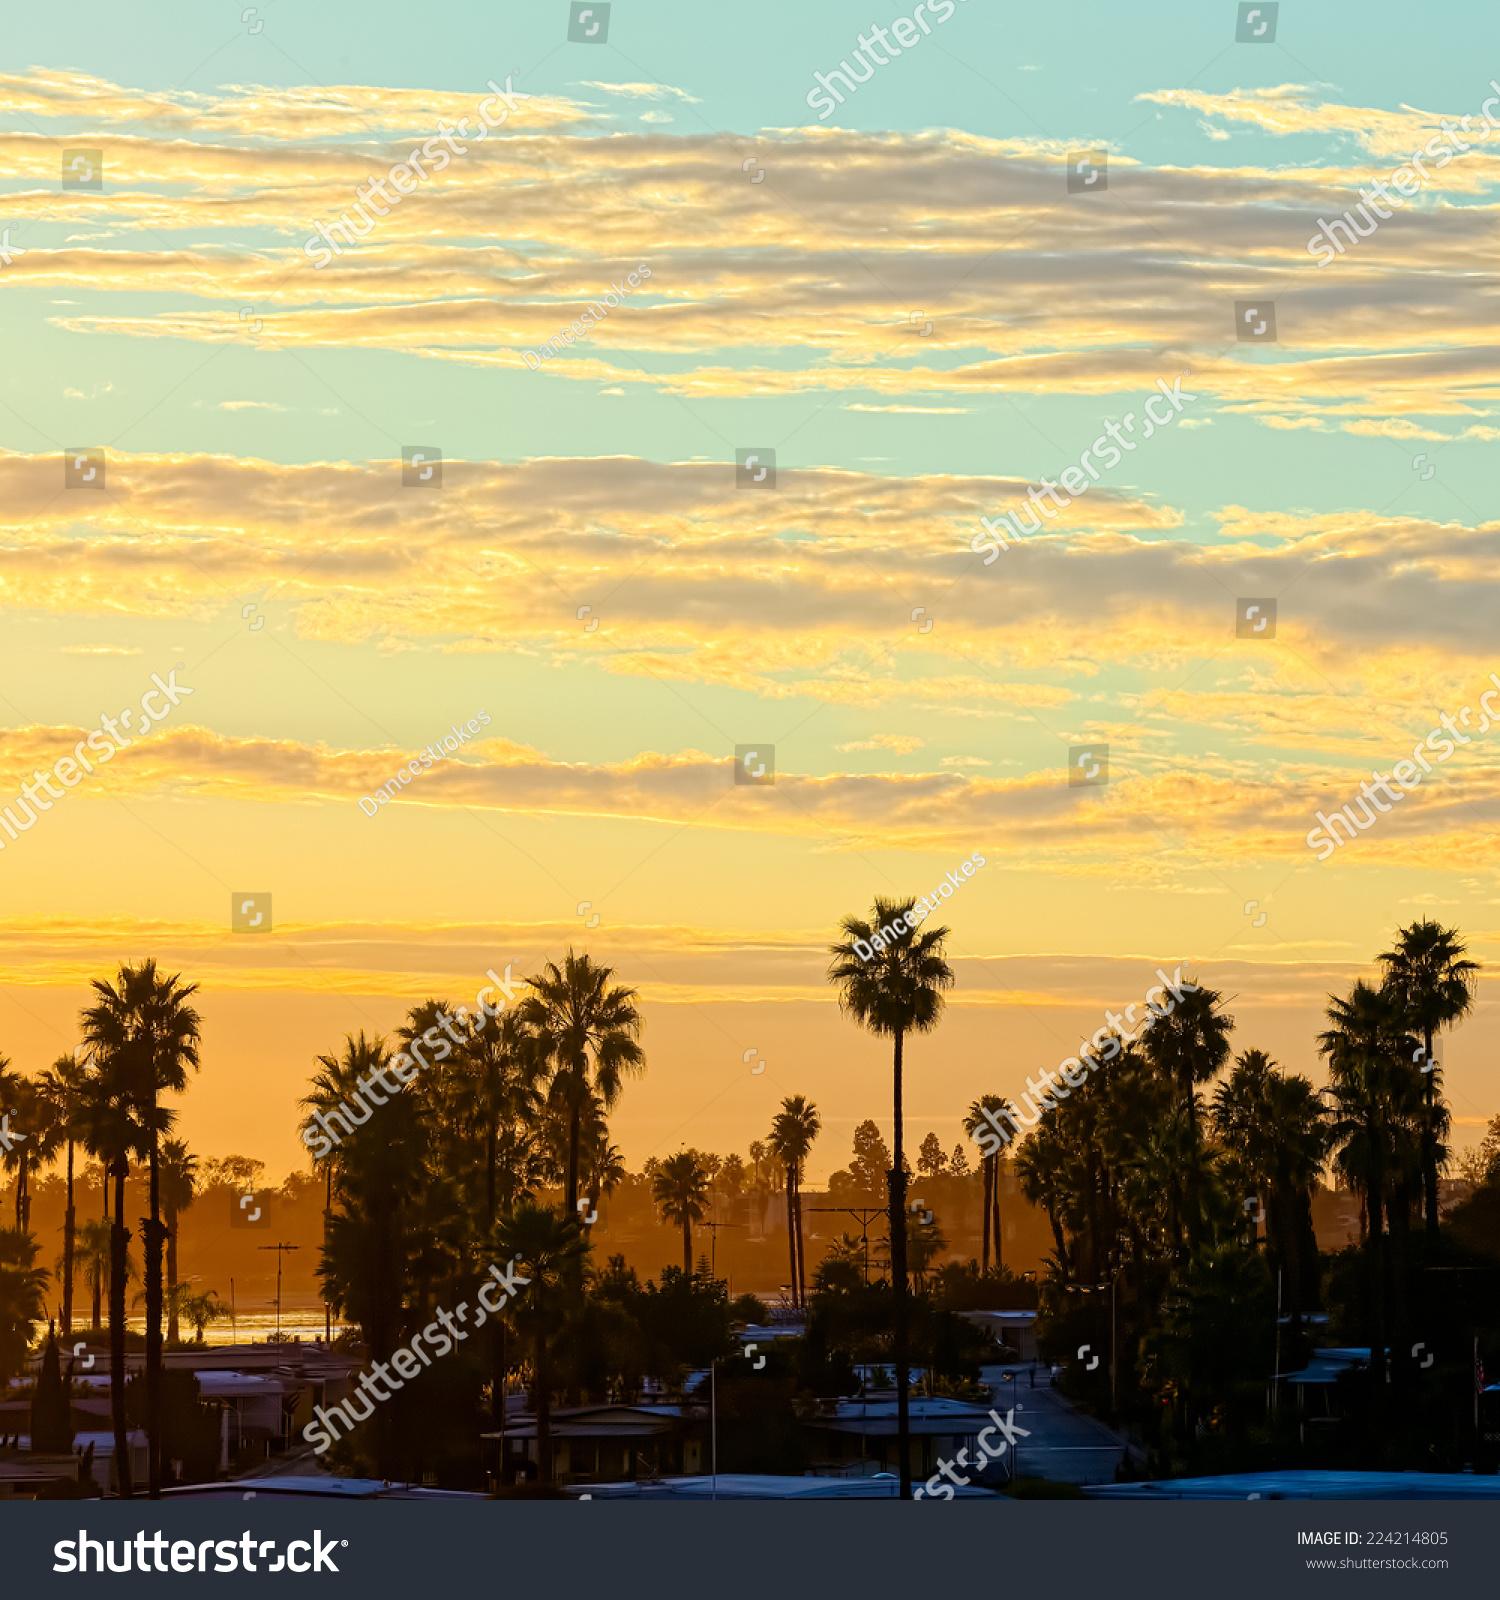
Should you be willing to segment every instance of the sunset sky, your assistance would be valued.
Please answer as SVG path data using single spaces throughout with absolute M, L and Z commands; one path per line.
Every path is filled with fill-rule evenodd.
M 649 1066 L 612 1123 L 630 1165 L 685 1145 L 743 1152 L 787 1093 L 810 1094 L 825 1117 L 811 1178 L 846 1163 L 855 1122 L 890 1118 L 888 1049 L 841 1020 L 822 973 L 839 918 L 881 895 L 925 894 L 976 850 L 988 864 L 943 906 L 959 981 L 946 1022 L 912 1051 L 907 1136 L 957 1143 L 962 1109 L 980 1092 L 1014 1093 L 1177 963 L 1233 1000 L 1237 1037 L 1322 1080 L 1312 1042 L 1324 1004 L 1417 916 L 1459 925 L 1489 974 L 1500 961 L 1500 726 L 1479 737 L 1479 701 L 1500 669 L 1500 310 L 1495 265 L 1500 129 L 1444 164 L 1405 206 L 1325 268 L 1307 241 L 1467 113 L 1473 130 L 1500 68 L 1500 18 L 1474 5 L 1431 10 L 1420 53 L 1398 47 L 1410 10 L 1282 4 L 1274 44 L 1237 44 L 1235 0 L 1092 9 L 1089 25 L 967 0 L 820 121 L 807 93 L 897 8 L 771 0 L 743 13 L 659 0 L 615 0 L 604 44 L 568 42 L 569 0 L 347 12 L 159 4 L 151 23 L 93 0 L 8 16 L 0 82 L 3 365 L 0 369 L 0 802 L 173 671 L 192 696 L 0 849 L 0 1048 L 28 1072 L 74 1046 L 88 979 L 149 953 L 202 985 L 204 1066 L 181 1119 L 195 1149 L 299 1165 L 294 1114 L 315 1054 L 433 994 L 469 1001 L 486 973 L 587 948 L 643 993 Z M 321 270 L 303 242 L 508 79 L 530 97 Z M 1307 831 L 1467 706 L 1471 738 L 1356 841 L 1319 863 Z M 1044 526 L 985 565 L 970 541 L 1132 415 L 1137 447 Z M 1444 1055 L 1459 1144 L 1500 1110 L 1494 980 Z M 358 805 L 424 747 L 484 712 L 490 725 L 370 818 Z M 651 276 L 540 371 L 523 358 L 643 263 Z M 1109 745 L 1108 787 L 1069 787 L 1069 747 Z M 1066 193 L 1072 151 L 1108 151 L 1108 192 Z M 1148 440 L 1138 423 L 1160 380 L 1196 397 Z M 1235 637 L 1241 598 L 1277 599 L 1275 639 Z M 734 784 L 734 750 L 775 746 L 775 785 Z M 272 895 L 271 932 L 230 931 L 235 892 Z M 441 487 L 402 486 L 403 446 L 442 451 Z M 1275 303 L 1275 343 L 1237 340 L 1236 303 Z M 105 488 L 64 487 L 64 453 L 101 449 Z M 737 487 L 735 453 L 775 451 L 775 483 Z M 62 188 L 76 151 L 102 153 L 103 189 Z

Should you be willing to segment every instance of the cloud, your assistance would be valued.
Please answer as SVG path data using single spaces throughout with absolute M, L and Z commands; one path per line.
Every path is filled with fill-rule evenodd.
M 879 734 L 869 739 L 849 742 L 840 744 L 835 747 L 839 752 L 850 752 L 883 749 L 888 749 L 900 754 L 908 754 L 924 746 L 924 740 L 913 735 Z
M 597 89 L 610 94 L 650 99 L 675 98 L 685 103 L 700 104 L 701 100 L 683 90 L 655 82 L 614 84 L 592 80 L 580 80 L 580 86 Z

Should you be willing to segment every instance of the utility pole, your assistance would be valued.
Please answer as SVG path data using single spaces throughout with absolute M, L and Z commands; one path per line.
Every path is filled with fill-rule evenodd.
M 863 1266 L 865 1281 L 869 1283 L 870 1269 L 868 1227 L 870 1221 L 888 1217 L 889 1213 L 888 1207 L 865 1208 L 829 1206 L 831 1207 L 809 1207 L 809 1211 L 840 1214 L 851 1216 L 860 1224 L 864 1259 Z
M 289 1243 L 280 1242 L 276 1244 L 258 1247 L 262 1250 L 275 1250 L 278 1255 L 276 1285 L 276 1337 L 279 1342 L 281 1327 L 281 1311 L 282 1261 L 283 1254 L 288 1251 L 294 1251 L 302 1247 Z

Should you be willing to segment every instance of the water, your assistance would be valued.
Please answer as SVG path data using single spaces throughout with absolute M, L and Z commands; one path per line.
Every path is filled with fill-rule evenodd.
M 208 1325 L 204 1331 L 205 1346 L 212 1347 L 267 1341 L 277 1330 L 277 1317 L 273 1312 L 241 1312 L 233 1321 L 228 1317 Z M 326 1330 L 322 1305 L 312 1307 L 285 1307 L 280 1318 L 281 1336 L 287 1340 L 298 1338 L 304 1343 L 322 1339 Z M 127 1318 L 127 1326 L 133 1333 L 145 1334 L 144 1318 Z M 331 1326 L 335 1337 L 346 1327 L 335 1317 Z M 193 1334 L 191 1327 L 184 1325 L 181 1331 L 185 1339 L 191 1341 Z M 78 1331 L 75 1324 L 75 1337 L 89 1337 L 87 1326 Z

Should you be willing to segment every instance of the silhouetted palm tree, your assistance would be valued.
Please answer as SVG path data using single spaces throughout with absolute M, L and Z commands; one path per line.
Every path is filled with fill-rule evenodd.
M 175 1344 L 180 1340 L 178 1282 L 178 1230 L 180 1214 L 192 1205 L 196 1196 L 197 1157 L 189 1151 L 184 1141 L 172 1139 L 163 1143 L 161 1153 L 161 1197 L 167 1234 L 166 1247 L 166 1275 L 167 1341 Z
M 1142 1039 L 1142 1050 L 1147 1060 L 1176 1086 L 1186 1117 L 1188 1139 L 1194 1147 L 1199 1143 L 1197 1086 L 1214 1077 L 1229 1060 L 1234 1019 L 1221 1010 L 1222 995 L 1201 986 L 1177 998 L 1170 1014 L 1157 1019 Z M 1202 1235 L 1202 1189 L 1194 1169 L 1187 1169 L 1183 1189 L 1185 1230 L 1189 1249 L 1195 1249 Z
M 801 1200 L 801 1182 L 807 1156 L 821 1128 L 821 1121 L 815 1105 L 802 1096 L 784 1097 L 781 1110 L 775 1117 L 768 1144 L 785 1168 L 787 1189 L 789 1245 L 791 1256 L 791 1280 L 794 1306 L 806 1306 L 806 1279 Z
M 48 1272 L 34 1265 L 39 1245 L 29 1233 L 20 1229 L 0 1229 L 0 1383 L 5 1383 L 22 1370 L 32 1338 L 32 1327 L 45 1316 L 44 1295 Z
M 1318 1050 L 1329 1062 L 1331 1082 L 1324 1092 L 1332 1112 L 1331 1138 L 1336 1146 L 1335 1169 L 1364 1200 L 1369 1267 L 1372 1360 L 1378 1392 L 1383 1395 L 1386 1368 L 1387 1306 L 1385 1226 L 1389 1190 L 1404 1168 L 1420 1160 L 1421 1076 L 1412 1058 L 1416 1037 L 1407 1031 L 1404 1008 L 1396 995 L 1358 980 L 1346 1000 L 1331 996 L 1326 1012 L 1331 1026 L 1318 1037 Z
M 116 1491 L 127 1499 L 133 1491 L 125 1408 L 126 1355 L 126 1289 L 130 1233 L 124 1221 L 124 1196 L 131 1158 L 143 1156 L 150 1141 L 136 1114 L 137 1106 L 125 1066 L 115 1052 L 103 1051 L 89 1060 L 79 1111 L 80 1134 L 87 1151 L 98 1157 L 113 1188 L 113 1203 L 109 1214 L 110 1240 L 109 1306 L 112 1421 L 115 1444 L 113 1459 Z
M 506 1307 L 506 1314 L 531 1341 L 539 1473 L 542 1483 L 552 1482 L 550 1341 L 572 1301 L 581 1293 L 582 1270 L 589 1248 L 574 1216 L 562 1216 L 525 1200 L 501 1219 L 494 1236 L 496 1262 L 515 1263 L 518 1275 L 528 1280 L 516 1299 Z
M 692 1252 L 691 1227 L 693 1222 L 702 1220 L 708 1208 L 708 1178 L 695 1151 L 681 1151 L 661 1162 L 653 1178 L 653 1197 L 664 1219 L 683 1228 L 684 1275 L 692 1275 Z
M 621 1091 L 624 1075 L 643 1071 L 646 1058 L 638 1041 L 642 1025 L 635 990 L 610 984 L 614 969 L 595 965 L 586 953 L 578 957 L 569 949 L 562 970 L 549 961 L 540 975 L 527 980 L 530 991 L 517 1008 L 521 1025 L 532 1035 L 551 1070 L 549 1098 L 566 1120 L 568 1131 L 565 1210 L 575 1218 L 579 1189 L 580 1117 L 590 1094 L 597 1095 L 605 1110 L 612 1109 Z
M 121 965 L 115 985 L 97 979 L 91 984 L 99 999 L 82 1016 L 85 1043 L 104 1069 L 124 1085 L 143 1130 L 149 1173 L 149 1218 L 145 1220 L 144 1261 L 146 1363 L 145 1370 L 149 1497 L 159 1499 L 161 1486 L 161 1386 L 163 1323 L 163 1249 L 167 1233 L 161 1219 L 160 1154 L 162 1136 L 171 1130 L 176 1115 L 159 1104 L 162 1093 L 183 1093 L 188 1084 L 188 1069 L 199 1070 L 200 1018 L 188 1003 L 199 986 L 159 973 L 154 959 L 149 958 L 136 967 Z
M 908 1033 L 928 1033 L 938 1025 L 944 1006 L 943 994 L 954 985 L 954 974 L 943 958 L 947 927 L 915 933 L 909 925 L 897 933 L 894 924 L 915 908 L 916 900 L 892 901 L 876 897 L 871 923 L 850 915 L 840 925 L 846 939 L 830 947 L 829 981 L 838 987 L 840 1010 L 874 1034 L 893 1039 L 894 1126 L 893 1165 L 888 1178 L 895 1322 L 894 1352 L 897 1383 L 900 1498 L 911 1498 L 909 1401 L 908 1288 L 906 1265 L 906 1174 L 903 1158 L 903 1047 Z M 862 959 L 856 945 L 861 942 L 872 952 L 868 960 Z
M 28 1233 L 31 1207 L 31 1176 L 49 1161 L 60 1144 L 60 1132 L 40 1083 L 8 1070 L 9 1062 L 0 1057 L 0 1110 L 9 1114 L 13 1138 L 8 1148 L 0 1151 L 0 1167 L 15 1175 L 14 1205 L 16 1231 Z
M 1424 1049 L 1422 1172 L 1426 1232 L 1430 1241 L 1436 1241 L 1439 1226 L 1438 1193 L 1439 1149 L 1446 1131 L 1446 1119 L 1438 1116 L 1440 1071 L 1432 1057 L 1435 1033 L 1464 1019 L 1473 1009 L 1479 964 L 1466 958 L 1467 948 L 1457 929 L 1447 929 L 1425 918 L 1399 931 L 1395 948 L 1380 954 L 1386 985 L 1400 998 L 1407 1026 L 1422 1037 Z
M 988 1272 L 991 1240 L 993 1235 L 995 1260 L 997 1269 L 1003 1266 L 1000 1206 L 1000 1193 L 1002 1152 L 998 1148 L 992 1155 L 980 1157 L 983 1197 L 982 1206 L 982 1239 L 981 1272 Z M 993 1128 L 993 1124 L 984 1114 L 987 1110 L 1002 1120 L 1005 1115 L 1016 1116 L 1016 1107 L 1005 1097 L 987 1093 L 972 1102 L 963 1119 L 963 1129 L 972 1139 L 981 1128 Z
M 110 1270 L 112 1227 L 111 1221 L 107 1218 L 86 1220 L 78 1229 L 76 1240 L 76 1254 L 82 1265 L 85 1283 L 92 1293 L 92 1311 L 91 1328 L 94 1333 L 101 1331 L 103 1294 Z
M 62 1284 L 61 1329 L 64 1339 L 72 1332 L 72 1318 L 76 1221 L 74 1155 L 80 1136 L 78 1120 L 84 1092 L 85 1070 L 75 1053 L 60 1057 L 40 1075 L 39 1086 L 48 1108 L 48 1115 L 66 1152 L 66 1203 L 64 1223 L 64 1248 L 60 1272 Z M 95 1328 L 99 1324 L 96 1309 Z
M 1284 1277 L 1285 1305 L 1294 1319 L 1317 1308 L 1320 1277 L 1318 1251 L 1312 1216 L 1312 1195 L 1330 1150 L 1332 1135 L 1327 1109 L 1308 1078 L 1282 1073 L 1263 1051 L 1251 1049 L 1241 1054 L 1230 1077 L 1218 1087 L 1213 1103 L 1216 1132 L 1265 1203 L 1266 1236 L 1272 1269 Z

